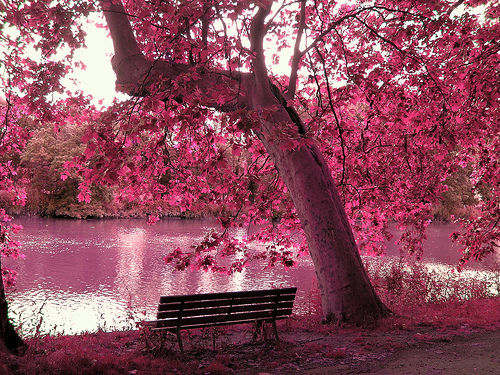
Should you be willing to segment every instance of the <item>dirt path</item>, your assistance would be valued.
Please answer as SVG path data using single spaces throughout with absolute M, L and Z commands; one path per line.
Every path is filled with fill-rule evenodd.
M 435 323 L 420 323 L 415 326 L 393 326 L 389 329 L 324 331 L 312 330 L 282 330 L 282 342 L 248 344 L 248 332 L 239 343 L 237 332 L 232 338 L 224 337 L 233 343 L 221 350 L 226 354 L 227 374 L 284 375 L 306 374 L 313 375 L 348 374 L 382 375 L 405 375 L 424 374 L 428 375 L 467 374 L 489 374 L 500 375 L 500 325 L 496 324 L 486 327 L 472 327 L 467 324 L 448 326 Z
M 308 332 L 284 332 L 282 343 L 262 343 L 252 344 L 242 342 L 235 344 L 237 337 L 231 338 L 232 343 L 219 352 L 225 354 L 217 360 L 225 363 L 225 374 L 284 375 L 306 374 L 311 375 L 352 374 L 379 375 L 407 375 L 424 374 L 428 375 L 467 374 L 500 374 L 500 327 L 485 329 L 473 329 L 467 326 L 451 328 L 453 329 L 424 326 L 417 330 L 361 331 L 328 333 Z M 205 357 L 204 353 L 194 351 L 194 356 L 201 360 L 201 368 L 214 362 L 214 356 Z
M 490 374 L 495 375 L 500 374 L 500 331 L 476 333 L 462 337 L 455 337 L 448 342 L 420 343 L 412 347 L 397 352 L 387 358 L 368 362 L 357 368 L 357 366 L 335 366 L 324 368 L 313 369 L 304 373 L 317 375 L 324 374 L 339 374 L 392 375 L 414 375 L 418 374 L 435 375 L 443 375 L 447 374 L 462 375 L 479 374 L 483 375 Z

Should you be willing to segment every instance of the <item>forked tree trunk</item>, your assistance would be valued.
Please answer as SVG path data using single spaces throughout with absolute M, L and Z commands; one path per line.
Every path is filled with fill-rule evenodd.
M 24 347 L 24 342 L 17 333 L 8 318 L 8 305 L 5 294 L 2 274 L 1 271 L 1 258 L 0 260 L 0 346 L 4 345 L 10 352 L 14 354 L 18 354 L 19 350 Z
M 261 42 L 264 36 L 262 25 L 267 11 L 261 7 L 255 17 L 251 32 L 253 36 L 252 49 L 257 52 L 253 73 L 213 72 L 202 69 L 197 73 L 198 79 L 188 83 L 206 94 L 207 106 L 215 104 L 216 87 L 223 81 L 225 87 L 234 86 L 234 93 L 241 93 L 236 103 L 241 109 L 252 110 L 256 116 L 262 116 L 260 123 L 254 130 L 262 141 L 289 190 L 306 235 L 311 256 L 313 260 L 321 293 L 324 320 L 335 322 L 362 325 L 371 323 L 388 314 L 389 310 L 385 307 L 376 294 L 364 269 L 351 228 L 330 171 L 318 148 L 304 144 L 292 150 L 283 147 L 283 140 L 276 136 L 280 127 L 296 125 L 296 138 L 304 137 L 301 121 L 291 108 L 286 108 L 284 100 L 271 87 L 265 66 Z M 113 41 L 115 52 L 113 67 L 122 90 L 132 95 L 147 93 L 143 88 L 150 84 L 166 86 L 182 72 L 193 67 L 163 61 L 152 63 L 142 55 L 121 2 L 101 1 Z

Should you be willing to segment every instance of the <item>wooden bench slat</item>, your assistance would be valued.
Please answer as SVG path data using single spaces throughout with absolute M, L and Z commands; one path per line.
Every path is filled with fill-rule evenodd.
M 276 340 L 279 340 L 276 325 L 276 320 L 287 318 L 292 312 L 297 287 L 279 289 L 235 292 L 213 293 L 191 295 L 161 296 L 157 314 L 157 320 L 144 322 L 145 326 L 151 329 L 168 331 L 176 333 L 180 350 L 183 351 L 182 341 L 180 331 L 186 329 L 190 329 L 234 324 L 251 323 L 258 321 L 266 321 L 273 324 Z
M 276 295 L 272 296 L 264 296 L 237 298 L 226 298 L 214 300 L 186 301 L 183 305 L 183 309 L 189 309 L 209 307 L 237 305 L 250 305 L 258 303 L 275 302 L 277 297 Z M 167 303 L 160 303 L 158 307 L 158 311 L 178 311 L 180 307 L 182 302 L 180 300 L 179 302 Z M 295 295 L 290 295 L 280 295 L 279 298 L 280 301 L 294 301 Z
M 270 295 L 274 296 L 278 294 L 281 295 L 291 294 L 295 294 L 297 288 L 293 287 L 291 288 L 276 289 L 262 290 L 250 291 L 232 292 L 212 293 L 200 294 L 186 295 L 168 296 L 164 296 L 160 297 L 160 304 L 172 302 L 189 301 L 194 301 L 215 299 L 234 298 L 241 298 L 249 296 L 263 296 Z
M 217 324 L 224 322 L 231 322 L 231 324 L 235 324 L 241 321 L 271 320 L 280 316 L 286 317 L 292 313 L 292 309 L 291 309 L 278 310 L 275 316 L 274 311 L 267 311 L 249 312 L 226 315 L 214 315 L 199 317 L 190 317 L 181 319 L 181 325 L 182 329 L 189 329 L 195 325 L 203 325 L 207 326 Z M 178 325 L 178 319 L 167 319 L 163 320 L 158 320 L 156 328 L 176 328 Z
M 214 315 L 224 315 L 247 311 L 253 311 L 281 309 L 289 309 L 293 307 L 293 301 L 286 301 L 282 302 L 279 302 L 276 307 L 276 302 L 269 302 L 252 305 L 243 305 L 229 306 L 206 308 L 200 308 L 192 309 L 185 307 L 182 312 L 182 316 L 187 317 L 199 316 Z M 157 319 L 176 318 L 179 314 L 179 308 L 171 311 L 159 311 L 157 315 Z
M 264 319 L 253 319 L 234 321 L 227 321 L 215 322 L 208 324 L 201 324 L 186 326 L 181 329 L 187 330 L 202 328 L 223 326 L 227 325 L 242 324 L 253 324 L 257 321 L 263 321 L 271 323 L 273 320 L 273 318 L 268 318 Z M 151 326 L 151 330 L 158 331 L 166 331 L 176 333 L 177 329 L 176 327 L 152 327 L 159 321 L 151 321 Z M 274 320 L 279 320 L 284 319 L 288 317 L 288 315 L 284 316 L 279 316 Z

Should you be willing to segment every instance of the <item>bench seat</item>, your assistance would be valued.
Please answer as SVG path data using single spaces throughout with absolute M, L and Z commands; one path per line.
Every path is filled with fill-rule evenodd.
M 161 296 L 156 320 L 144 322 L 146 326 L 153 330 L 163 330 L 176 333 L 180 350 L 183 351 L 183 347 L 180 332 L 182 330 L 228 325 L 258 322 L 268 322 L 273 325 L 276 341 L 278 337 L 276 325 L 276 320 L 285 318 L 291 315 L 297 287 L 263 290 L 184 295 L 170 296 Z

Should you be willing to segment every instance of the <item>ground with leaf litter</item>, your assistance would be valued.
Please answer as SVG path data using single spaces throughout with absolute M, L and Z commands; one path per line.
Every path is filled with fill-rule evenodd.
M 16 357 L 0 353 L 0 374 L 186 374 L 258 374 L 262 375 L 323 374 L 497 374 L 500 367 L 500 297 L 443 306 L 424 307 L 409 314 L 394 316 L 383 320 L 377 327 L 349 329 L 320 325 L 318 316 L 295 316 L 279 324 L 280 342 L 274 342 L 270 327 L 253 342 L 253 327 L 248 325 L 183 333 L 185 353 L 180 353 L 174 335 L 160 338 L 149 332 L 139 331 L 96 333 L 73 336 L 43 337 L 28 340 L 30 346 L 22 356 Z
M 264 375 L 317 374 L 446 374 L 497 374 L 500 367 L 500 325 L 481 328 L 465 325 L 453 327 L 441 327 L 429 324 L 423 324 L 407 328 L 403 327 L 387 330 L 339 330 L 335 332 L 323 332 L 311 331 L 282 333 L 282 341 L 277 344 L 273 342 L 243 343 L 225 345 L 221 343 L 222 350 L 210 353 L 205 351 L 194 342 L 195 350 L 185 356 L 193 361 L 198 359 L 201 373 L 218 374 L 257 374 Z M 239 333 L 227 333 L 225 340 L 237 342 Z M 193 342 L 200 339 L 193 336 Z

